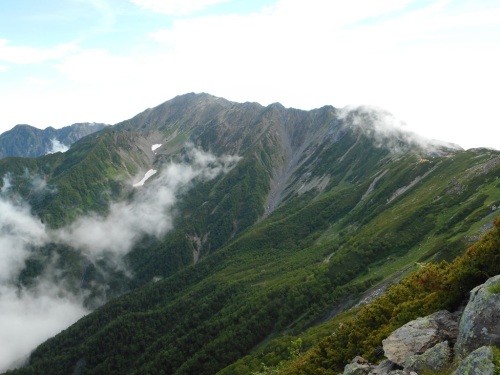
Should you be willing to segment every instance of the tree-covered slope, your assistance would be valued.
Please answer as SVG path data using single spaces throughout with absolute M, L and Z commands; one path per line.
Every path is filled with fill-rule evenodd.
M 30 193 L 15 183 L 21 195 L 31 200 L 34 210 L 56 227 L 76 219 L 81 212 L 97 211 L 105 214 L 116 198 L 134 202 L 149 185 L 160 189 L 161 171 L 146 182 L 144 190 L 131 188 L 130 177 L 153 168 L 159 170 L 178 161 L 190 165 L 189 148 L 204 149 L 220 157 L 237 154 L 240 159 L 233 167 L 211 179 L 193 180 L 177 198 L 171 230 L 159 237 L 144 234 L 123 258 L 130 274 L 126 287 L 135 289 L 105 304 L 38 348 L 32 354 L 28 365 L 14 373 L 117 373 L 213 374 L 226 368 L 225 373 L 243 374 L 259 370 L 259 352 L 271 339 L 286 335 L 298 335 L 357 302 L 364 291 L 394 276 L 412 270 L 416 262 L 450 260 L 462 253 L 492 222 L 500 203 L 500 152 L 483 149 L 464 151 L 421 140 L 398 130 L 380 128 L 385 117 L 364 108 L 345 113 L 330 106 L 311 111 L 289 110 L 277 104 L 265 107 L 253 103 L 237 104 L 207 95 L 190 94 L 176 98 L 105 131 L 78 141 L 68 152 L 37 159 L 7 159 L 0 163 L 0 176 L 22 179 L 27 169 L 30 175 L 39 174 L 59 192 L 37 204 Z M 67 188 L 72 197 L 65 201 L 58 194 Z M 59 206 L 64 217 L 59 223 L 53 216 Z M 62 211 L 70 206 L 73 217 Z

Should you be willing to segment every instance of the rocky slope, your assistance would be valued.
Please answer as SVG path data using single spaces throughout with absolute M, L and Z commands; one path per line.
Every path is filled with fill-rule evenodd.
M 427 316 L 409 322 L 390 334 L 383 342 L 384 355 L 388 358 L 377 365 L 373 365 L 361 357 L 354 358 L 344 371 L 343 375 L 360 375 L 365 374 L 376 375 L 417 375 L 431 372 L 436 374 L 445 372 L 457 375 L 494 375 L 500 366 L 500 326 L 499 322 L 500 300 L 500 275 L 488 279 L 485 283 L 478 286 L 470 292 L 470 299 L 464 310 L 460 310 L 453 313 L 443 310 Z

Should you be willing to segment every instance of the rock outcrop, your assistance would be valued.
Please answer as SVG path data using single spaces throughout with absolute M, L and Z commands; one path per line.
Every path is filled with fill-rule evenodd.
M 500 346 L 500 274 L 488 280 L 483 284 L 478 286 L 471 291 L 469 302 L 464 311 L 459 327 L 459 332 L 456 344 L 454 350 L 456 356 L 462 358 L 476 349 L 485 345 L 489 345 Z
M 392 333 L 388 338 L 382 341 L 385 355 L 391 361 L 403 367 L 407 358 L 411 356 L 423 354 L 429 349 L 444 341 L 455 342 L 458 331 L 458 316 L 445 310 L 442 310 L 426 317 L 419 318 L 406 324 Z
M 500 351 L 495 347 L 500 347 L 500 274 L 473 289 L 470 294 L 470 299 L 463 313 L 458 312 L 452 313 L 445 310 L 440 311 L 426 317 L 419 318 L 408 323 L 396 330 L 382 342 L 385 355 L 387 359 L 376 365 L 370 363 L 361 357 L 357 357 L 345 368 L 344 375 L 419 375 L 430 372 L 438 374 L 444 371 L 449 371 L 450 367 L 456 368 L 452 375 L 495 375 L 495 367 L 499 368 L 500 364 L 498 359 Z

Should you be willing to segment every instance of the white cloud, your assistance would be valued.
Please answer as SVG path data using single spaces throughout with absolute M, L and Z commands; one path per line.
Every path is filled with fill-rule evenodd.
M 12 281 L 24 266 L 24 262 L 30 254 L 30 246 L 39 246 L 45 243 L 48 237 L 44 226 L 38 218 L 31 217 L 30 208 L 21 202 L 17 203 L 12 203 L 4 199 L 0 196 L 0 284 Z M 2 193 L 11 185 L 4 178 Z
M 75 52 L 78 48 L 75 42 L 57 45 L 56 47 L 42 49 L 29 46 L 12 46 L 8 40 L 4 39 L 0 39 L 0 61 L 8 62 L 16 64 L 26 64 L 39 63 L 50 60 L 56 60 Z
M 7 177 L 4 181 L 0 194 L 0 333 L 0 354 L 0 372 L 7 370 L 10 366 L 26 357 L 33 348 L 69 325 L 86 313 L 79 300 L 65 291 L 63 287 L 47 279 L 39 280 L 38 284 L 32 289 L 17 288 L 17 278 L 20 272 L 25 266 L 25 261 L 32 255 L 34 247 L 44 245 L 49 239 L 47 229 L 39 219 L 31 215 L 30 208 L 20 200 L 5 197 L 10 193 L 11 184 Z M 38 186 L 43 184 L 35 178 L 33 184 Z
M 80 301 L 73 296 L 63 291 L 54 283 L 42 282 L 33 290 L 23 289 L 19 290 L 10 285 L 0 285 L 0 334 L 0 371 L 2 372 L 10 368 L 22 365 L 24 361 L 32 350 L 48 338 L 53 336 L 76 321 L 88 312 L 82 305 Z
M 52 145 L 52 149 L 47 153 L 50 154 L 58 152 L 65 152 L 70 149 L 69 148 L 69 147 L 65 145 L 56 139 L 55 138 L 51 140 Z
M 443 147 L 458 149 L 456 145 L 451 144 L 437 140 L 433 140 L 420 135 L 408 129 L 405 123 L 390 113 L 383 109 L 371 106 L 347 106 L 339 110 L 339 118 L 343 119 L 347 125 L 359 129 L 364 134 L 373 140 L 376 147 L 383 147 L 394 153 L 405 151 L 406 145 L 416 146 L 429 152 L 439 151 Z
M 213 5 L 230 1 L 231 0 L 131 0 L 131 2 L 141 7 L 142 8 L 169 15 L 184 15 L 203 10 Z
M 496 47 L 500 42 L 500 8 L 493 3 L 468 2 L 463 5 L 452 0 L 427 2 L 386 0 L 378 2 L 359 0 L 345 3 L 322 0 L 301 1 L 287 0 L 249 14 L 210 15 L 177 19 L 167 28 L 156 28 L 130 39 L 130 47 L 118 53 L 104 42 L 64 56 L 56 65 L 62 79 L 43 90 L 14 84 L 0 98 L 5 105 L 2 114 L 5 124 L 25 123 L 63 126 L 78 121 L 99 121 L 114 123 L 124 120 L 147 108 L 186 92 L 206 92 L 235 101 L 257 101 L 264 105 L 278 101 L 287 106 L 308 109 L 330 104 L 338 107 L 367 104 L 385 108 L 407 122 L 412 129 L 429 137 L 440 138 L 468 147 L 482 145 L 500 147 L 499 138 L 487 136 L 495 126 L 496 88 L 500 86 L 500 76 L 496 67 L 500 65 L 500 54 Z M 27 102 L 31 103 L 29 112 L 14 107 Z M 66 111 L 47 111 L 55 102 Z M 471 134 L 464 129 L 473 124 L 477 131 Z
M 69 226 L 57 231 L 52 234 L 54 241 L 63 243 L 83 251 L 92 258 L 97 258 L 107 255 L 116 255 L 120 257 L 128 253 L 139 238 L 146 234 L 153 235 L 159 238 L 173 227 L 173 208 L 180 194 L 186 191 L 191 185 L 195 179 L 209 180 L 221 173 L 227 172 L 240 158 L 233 156 L 223 156 L 219 157 L 190 147 L 189 152 L 189 162 L 168 164 L 154 179 L 150 179 L 143 189 L 138 190 L 134 199 L 131 203 L 125 202 L 114 203 L 110 208 L 108 215 L 104 217 L 96 215 L 85 216 L 77 220 Z
M 174 206 L 181 194 L 185 192 L 195 180 L 210 180 L 232 168 L 240 158 L 236 156 L 216 156 L 188 145 L 186 161 L 169 164 L 143 187 L 136 192 L 133 201 L 112 204 L 108 216 L 89 215 L 78 219 L 67 227 L 54 230 L 47 228 L 38 218 L 33 216 L 29 206 L 13 193 L 9 176 L 4 176 L 0 193 L 0 372 L 19 365 L 36 346 L 68 326 L 88 312 L 83 306 L 82 296 L 68 291 L 63 280 L 57 279 L 62 274 L 56 267 L 55 257 L 43 273 L 34 280 L 35 285 L 28 288 L 18 286 L 18 278 L 25 265 L 26 260 L 35 255 L 38 247 L 52 243 L 65 244 L 76 251 L 80 251 L 92 261 L 105 257 L 114 262 L 115 266 L 126 271 L 122 263 L 122 258 L 142 235 L 147 234 L 160 237 L 173 228 Z M 47 189 L 45 182 L 38 177 L 31 180 L 34 190 Z
M 124 80 L 140 71 L 140 67 L 134 59 L 113 55 L 108 51 L 104 49 L 89 49 L 82 50 L 78 53 L 68 56 L 56 65 L 60 72 L 74 82 L 97 86 L 113 84 L 118 83 Z

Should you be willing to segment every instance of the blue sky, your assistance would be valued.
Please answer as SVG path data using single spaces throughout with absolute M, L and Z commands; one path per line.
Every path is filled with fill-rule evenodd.
M 412 130 L 430 137 L 457 143 L 466 148 L 484 146 L 500 149 L 499 93 L 500 79 L 500 1 L 480 0 L 307 0 L 49 0 L 0 0 L 0 131 L 8 130 L 18 123 L 25 123 L 42 128 L 49 126 L 59 127 L 82 121 L 116 123 L 178 95 L 188 92 L 206 92 L 235 101 L 255 101 L 265 105 L 278 101 L 288 107 L 310 109 L 329 104 L 338 107 L 363 104 L 379 106 L 392 112 Z

